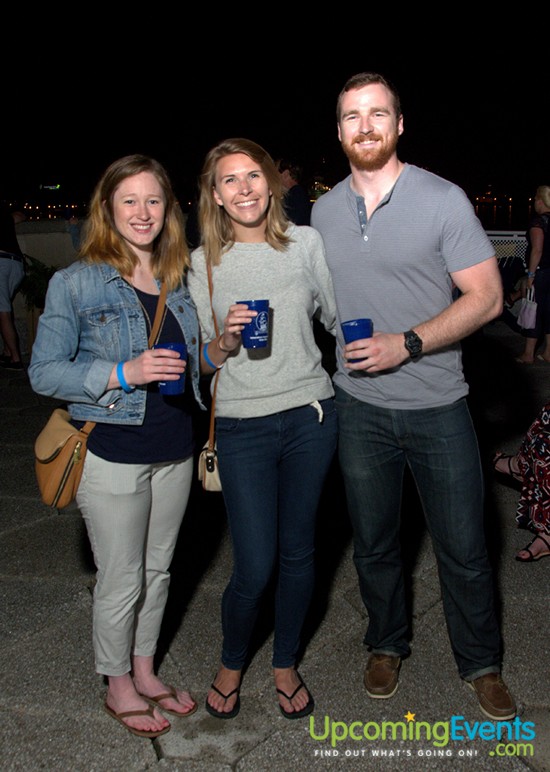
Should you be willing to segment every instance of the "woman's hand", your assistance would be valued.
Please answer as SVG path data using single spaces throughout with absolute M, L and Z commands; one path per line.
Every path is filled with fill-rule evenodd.
M 249 323 L 257 315 L 257 311 L 251 310 L 244 304 L 233 304 L 229 309 L 226 317 L 224 321 L 224 331 L 219 339 L 222 351 L 231 352 L 237 348 L 241 342 L 241 333 L 245 325 Z
M 123 371 L 128 386 L 136 386 L 158 381 L 176 381 L 185 370 L 187 363 L 185 359 L 181 359 L 178 352 L 170 349 L 157 348 L 147 350 L 134 359 L 124 362 Z M 109 388 L 115 388 L 121 386 L 116 375 L 116 365 L 114 366 L 109 383 Z
M 534 278 L 531 278 L 526 276 L 521 278 L 519 285 L 521 292 L 521 297 L 524 298 L 527 296 L 527 291 L 533 286 L 534 282 Z

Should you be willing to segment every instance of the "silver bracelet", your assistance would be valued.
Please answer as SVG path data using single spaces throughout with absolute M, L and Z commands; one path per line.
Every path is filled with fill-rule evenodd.
M 224 349 L 221 345 L 221 340 L 222 336 L 220 335 L 217 339 L 217 343 L 219 348 L 221 352 L 228 354 L 232 353 L 230 352 L 232 351 Z

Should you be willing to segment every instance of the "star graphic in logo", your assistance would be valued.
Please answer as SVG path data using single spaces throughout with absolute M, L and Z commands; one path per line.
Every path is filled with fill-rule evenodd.
M 404 715 L 404 716 L 408 722 L 414 721 L 416 713 L 413 713 L 409 710 L 407 714 Z

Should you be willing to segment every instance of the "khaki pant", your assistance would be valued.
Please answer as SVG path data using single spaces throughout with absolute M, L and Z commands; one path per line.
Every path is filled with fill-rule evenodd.
M 104 675 L 123 675 L 131 670 L 131 655 L 149 656 L 154 655 L 168 593 L 170 577 L 168 570 L 172 559 L 180 527 L 187 504 L 192 480 L 193 458 L 168 463 L 150 464 L 120 464 L 103 460 L 88 451 L 77 498 L 77 502 L 85 521 L 97 569 L 97 581 L 94 592 L 93 617 L 93 639 L 97 672 Z

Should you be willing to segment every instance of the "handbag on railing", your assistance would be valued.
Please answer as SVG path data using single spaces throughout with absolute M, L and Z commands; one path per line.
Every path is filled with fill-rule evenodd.
M 537 305 L 535 298 L 534 287 L 530 287 L 526 292 L 526 296 L 522 299 L 519 313 L 517 319 L 518 326 L 526 330 L 534 329 L 536 325 Z
M 211 403 L 210 414 L 209 434 L 208 439 L 201 451 L 198 462 L 198 478 L 202 483 L 203 490 L 214 492 L 221 492 L 222 488 L 219 473 L 217 452 L 215 438 L 215 408 L 216 394 L 220 370 L 218 369 L 214 377 L 214 384 Z M 208 261 L 207 268 L 208 280 L 211 306 L 216 336 L 220 336 L 216 318 L 213 307 L 212 300 L 213 291 L 211 265 Z
M 87 448 L 87 439 L 95 425 L 93 421 L 86 422 L 81 429 L 77 429 L 70 421 L 71 417 L 68 411 L 58 407 L 53 412 L 45 426 L 36 439 L 34 447 L 35 463 L 35 474 L 43 503 L 58 509 L 63 509 L 72 503 L 76 497 L 82 474 Z M 149 346 L 153 345 L 163 317 L 167 291 L 166 285 L 163 281 L 152 329 L 149 338 Z

